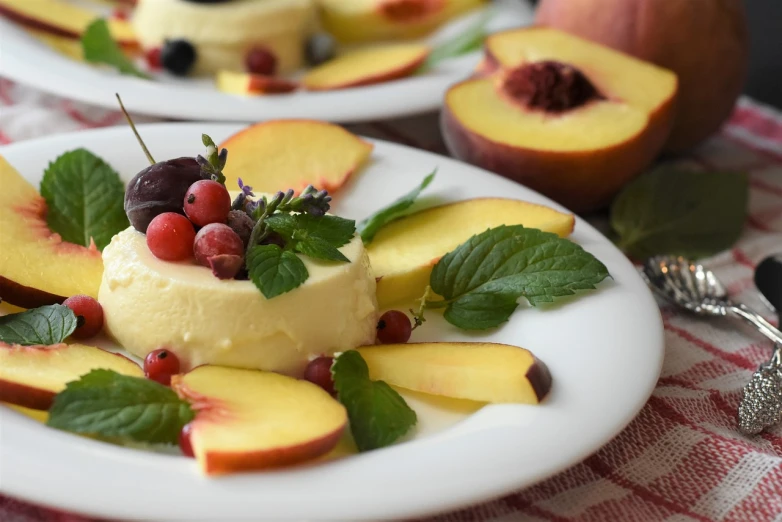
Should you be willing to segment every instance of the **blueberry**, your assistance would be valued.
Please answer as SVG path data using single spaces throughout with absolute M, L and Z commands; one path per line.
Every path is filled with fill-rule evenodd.
M 316 66 L 330 60 L 336 56 L 336 51 L 337 45 L 335 40 L 329 33 L 316 33 L 307 39 L 305 46 L 305 57 L 310 66 Z
M 166 70 L 177 76 L 185 76 L 192 68 L 196 60 L 196 51 L 193 45 L 185 39 L 177 39 L 175 40 L 167 40 L 164 45 L 161 52 L 161 63 Z

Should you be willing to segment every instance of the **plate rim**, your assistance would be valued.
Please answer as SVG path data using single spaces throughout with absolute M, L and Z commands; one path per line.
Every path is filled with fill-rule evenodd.
M 618 252 L 631 268 L 637 283 L 641 283 L 644 292 L 637 296 L 653 306 L 656 312 L 653 319 L 657 327 L 653 333 L 657 336 L 656 353 L 652 357 L 655 363 L 635 405 L 614 421 L 609 432 L 601 436 L 602 442 L 596 442 L 555 466 L 550 467 L 545 471 L 523 481 L 515 480 L 510 484 L 508 478 L 489 492 L 483 490 L 473 494 L 463 494 L 458 498 L 449 500 L 447 504 L 413 507 L 401 506 L 389 518 L 402 518 L 414 516 L 426 516 L 462 508 L 478 503 L 488 501 L 517 490 L 531 486 L 577 464 L 603 447 L 626 428 L 638 414 L 651 396 L 661 372 L 665 349 L 662 318 L 657 304 L 628 259 L 600 232 L 576 214 L 576 227 L 599 237 L 602 244 Z M 119 514 L 109 506 L 93 504 L 71 498 L 64 502 L 49 502 L 45 495 L 35 490 L 14 487 L 0 481 L 0 492 L 27 501 L 69 511 L 103 517 L 135 516 L 129 513 Z M 93 136 L 108 134 L 119 136 L 128 130 L 121 127 L 88 130 L 56 135 L 0 146 L 0 155 L 31 154 L 43 141 L 54 148 L 64 148 L 65 144 L 73 140 L 82 141 L 87 148 Z M 506 180 L 498 175 L 438 154 L 382 140 L 365 138 L 377 145 L 374 154 L 379 150 L 403 151 L 435 159 L 441 164 L 440 170 L 449 163 L 513 184 L 545 201 L 544 203 L 561 210 L 567 210 L 560 205 L 540 195 L 528 188 Z M 205 122 L 186 122 L 182 123 L 155 123 L 138 125 L 139 131 L 143 136 L 190 130 L 200 133 L 204 127 L 232 133 L 246 126 L 240 124 Z M 99 453 L 139 451 L 99 444 L 103 450 Z M 26 420 L 40 432 L 46 432 L 30 420 L 19 416 L 23 428 Z M 80 438 L 66 433 L 49 433 L 50 436 Z M 12 422 L 10 430 L 20 427 Z M 384 450 L 403 448 L 404 444 Z M 83 441 L 93 446 L 95 441 Z M 438 438 L 434 435 L 423 439 Z M 7 410 L 2 408 L 0 414 Z M 379 515 L 373 511 L 372 516 Z

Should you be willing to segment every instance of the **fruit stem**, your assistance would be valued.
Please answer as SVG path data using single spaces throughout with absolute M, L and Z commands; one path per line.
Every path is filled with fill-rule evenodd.
M 147 158 L 151 165 L 154 165 L 156 162 L 149 151 L 144 142 L 140 136 L 129 114 L 125 108 L 123 103 L 118 93 L 114 93 L 119 103 L 121 110 L 125 117 Z

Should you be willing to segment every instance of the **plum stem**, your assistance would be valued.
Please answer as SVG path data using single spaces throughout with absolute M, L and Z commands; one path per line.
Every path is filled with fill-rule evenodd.
M 154 165 L 156 162 L 152 156 L 144 142 L 140 136 L 129 114 L 125 108 L 123 103 L 118 93 L 114 93 L 119 103 L 121 110 L 130 126 L 136 138 L 144 152 L 147 158 L 151 165 Z

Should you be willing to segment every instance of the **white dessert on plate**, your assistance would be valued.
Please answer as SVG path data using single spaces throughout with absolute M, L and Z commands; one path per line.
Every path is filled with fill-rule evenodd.
M 166 348 L 175 353 L 185 367 L 212 364 L 272 371 L 299 376 L 309 360 L 323 354 L 328 355 L 374 342 L 376 335 L 377 309 L 375 281 L 361 239 L 357 236 L 339 250 L 351 261 L 347 263 L 328 262 L 301 256 L 310 276 L 299 288 L 268 300 L 250 280 L 218 280 L 209 269 L 191 262 L 174 263 L 157 259 L 147 247 L 145 236 L 131 227 L 115 236 L 103 253 L 105 267 L 99 294 L 105 317 L 105 330 L 125 349 L 142 358 L 157 348 Z

